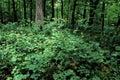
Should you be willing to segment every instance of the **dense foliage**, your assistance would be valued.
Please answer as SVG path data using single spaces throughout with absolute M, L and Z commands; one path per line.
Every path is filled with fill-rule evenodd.
M 0 78 L 3 80 L 119 80 L 120 78 L 120 51 L 120 47 L 119 43 L 113 43 L 112 44 L 107 42 L 110 40 L 105 40 L 103 39 L 109 39 L 110 36 L 112 37 L 113 36 L 107 34 L 112 34 L 111 31 L 108 31 L 105 36 L 109 36 L 107 37 L 103 37 L 105 38 L 100 40 L 104 40 L 103 41 L 99 41 L 100 39 L 102 37 L 94 37 L 98 34 L 94 34 L 91 38 L 91 34 L 87 34 L 87 33 L 81 31 L 79 35 L 76 31 L 72 31 L 68 28 L 63 30 L 61 27 L 62 23 L 58 25 L 56 22 L 49 22 L 51 23 L 45 25 L 43 31 L 39 31 L 39 27 L 37 27 L 34 23 L 32 27 L 22 27 L 25 25 L 20 25 L 16 28 L 17 24 L 15 23 L 10 23 L 6 25 L 2 25 L 0 28 Z M 111 50 L 113 47 L 107 45 L 114 45 L 115 50 Z M 101 42 L 107 43 L 103 45 L 105 48 L 102 47 Z M 115 39 L 118 39 L 120 35 L 116 35 Z M 85 30 L 87 30 L 86 27 Z
M 120 0 L 0 0 L 0 80 L 120 80 L 120 8 L 119 10 L 120 4 Z

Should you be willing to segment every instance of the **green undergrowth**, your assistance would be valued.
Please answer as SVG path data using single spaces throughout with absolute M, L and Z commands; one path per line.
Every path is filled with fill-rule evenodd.
M 46 25 L 43 29 L 43 31 L 38 30 L 40 28 L 35 25 L 32 27 L 28 27 L 18 26 L 16 29 L 16 24 L 2 25 L 0 31 L 0 79 L 5 80 L 119 80 L 120 78 L 120 64 L 119 66 L 120 58 L 119 60 L 120 54 L 120 46 L 116 46 L 116 51 L 111 53 L 109 50 L 104 50 L 100 47 L 100 43 L 93 41 L 87 41 L 83 38 L 84 34 L 80 35 L 76 35 L 71 33 L 68 28 L 63 30 L 56 26 L 62 26 L 60 25 L 56 25 L 55 23 L 51 23 Z

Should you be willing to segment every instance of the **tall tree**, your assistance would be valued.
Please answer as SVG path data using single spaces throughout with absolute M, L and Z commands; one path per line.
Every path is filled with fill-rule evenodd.
M 71 0 L 68 0 L 67 3 L 68 7 L 67 5 L 67 16 L 66 16 L 68 20 L 69 23 L 70 20 L 70 9 L 71 11 L 70 6 L 71 6 L 70 3 L 71 5 Z
M 84 6 L 83 15 L 82 15 L 84 20 L 83 23 L 83 25 L 86 21 L 86 10 L 87 12 L 86 6 L 87 0 L 84 1 Z
M 118 10 L 117 14 L 119 15 L 117 15 L 118 21 L 117 19 L 116 29 L 118 33 L 120 29 L 120 10 L 118 8 L 117 12 Z M 120 3 L 119 0 L 116 0 L 117 6 L 118 7 L 120 7 Z
M 72 29 L 74 29 L 75 21 L 75 12 L 77 4 L 76 5 L 77 0 L 74 0 L 73 6 L 72 15 L 71 21 Z
M 54 0 L 51 0 L 52 10 L 52 14 L 51 19 L 52 21 L 55 16 L 54 12 L 55 14 L 54 5 Z
M 1 6 L 0 4 L 0 17 L 1 23 L 3 23 L 3 11 L 2 6 L 3 6 L 3 1 L 0 2 L 1 5 L 2 4 Z
M 36 0 L 36 13 L 35 20 L 36 22 L 40 20 L 41 21 L 43 21 L 44 18 L 44 16 L 43 12 L 44 14 L 43 9 L 44 0 Z M 40 26 L 43 26 L 43 22 L 42 23 Z M 42 28 L 43 27 L 41 27 L 41 28 Z
M 44 16 L 45 18 L 46 16 L 46 0 L 44 0 L 43 8 Z
M 104 18 L 105 6 L 105 2 L 103 0 L 102 4 L 102 8 L 101 19 L 102 29 L 102 33 L 104 30 Z
M 13 0 L 12 0 L 13 12 L 13 21 L 15 22 L 19 21 L 17 19 L 17 13 L 15 5 L 15 1 Z
M 120 15 L 118 15 L 117 27 L 117 29 L 120 25 Z
M 24 8 L 24 15 L 25 25 L 26 23 L 27 16 L 25 15 L 27 15 L 26 10 L 26 0 L 23 0 Z
M 10 15 L 11 7 L 10 9 L 11 5 L 10 7 L 11 0 L 8 0 L 8 12 Z M 8 21 L 10 21 L 10 16 L 8 16 Z
M 30 0 L 30 21 L 32 21 L 32 17 L 33 13 L 32 15 L 33 5 L 33 0 Z
M 95 12 L 97 8 L 97 6 L 99 2 L 99 0 L 90 0 L 90 6 L 89 19 L 89 25 L 92 25 L 94 21 L 94 18 Z
M 63 12 L 64 4 L 63 5 L 63 0 L 61 0 L 61 15 L 63 19 L 63 14 L 64 16 Z
M 87 0 L 85 0 L 84 5 L 83 17 L 84 20 L 86 17 L 86 4 Z

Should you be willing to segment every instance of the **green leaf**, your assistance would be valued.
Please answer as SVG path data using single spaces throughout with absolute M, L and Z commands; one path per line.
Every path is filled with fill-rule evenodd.
M 118 51 L 120 51 L 120 46 L 116 46 L 115 49 Z
M 91 79 L 94 80 L 101 80 L 98 76 L 95 76 Z
M 17 59 L 14 55 L 11 59 L 11 61 L 15 62 L 16 60 L 17 62 Z

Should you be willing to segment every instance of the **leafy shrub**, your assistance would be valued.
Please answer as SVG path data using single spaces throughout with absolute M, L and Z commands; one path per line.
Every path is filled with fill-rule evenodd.
M 119 70 L 120 68 L 118 62 L 120 61 L 118 58 L 119 56 L 119 46 L 116 46 L 116 50 L 118 50 L 110 55 L 110 52 L 106 50 L 101 49 L 99 43 L 91 41 L 87 41 L 87 42 L 80 36 L 79 36 L 72 34 L 67 30 L 63 30 L 59 28 L 55 27 L 46 28 L 48 27 L 46 26 L 44 31 L 39 33 L 37 32 L 35 35 L 34 30 L 26 32 L 27 31 L 22 29 L 22 34 L 19 29 L 15 31 L 12 31 L 0 32 L 0 62 L 0 78 L 4 80 L 4 79 L 11 80 L 49 80 L 81 80 L 89 80 L 87 79 L 94 80 L 110 80 L 117 79 L 119 80 L 120 77 L 118 76 L 120 72 Z M 47 33 L 48 31 L 50 35 Z M 118 67 L 114 67 L 117 66 L 118 64 Z

